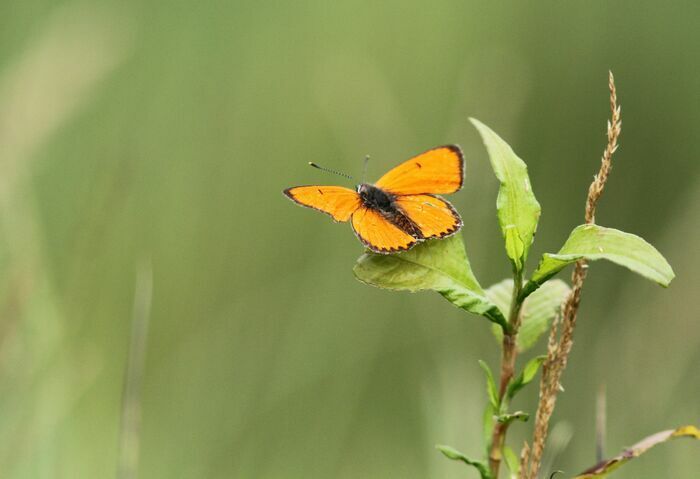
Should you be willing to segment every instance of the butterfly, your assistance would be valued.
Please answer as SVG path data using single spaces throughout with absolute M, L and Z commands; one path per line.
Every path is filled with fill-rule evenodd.
M 387 254 L 408 250 L 421 241 L 433 238 L 443 238 L 457 232 L 462 227 L 462 219 L 450 203 L 437 195 L 454 193 L 462 188 L 464 176 L 464 157 L 458 145 L 447 145 L 431 149 L 412 158 L 390 170 L 374 184 L 361 182 L 355 190 L 338 186 L 319 186 L 313 185 L 292 187 L 284 190 L 284 194 L 299 205 L 315 209 L 330 215 L 337 222 L 350 222 L 357 237 L 372 252 Z

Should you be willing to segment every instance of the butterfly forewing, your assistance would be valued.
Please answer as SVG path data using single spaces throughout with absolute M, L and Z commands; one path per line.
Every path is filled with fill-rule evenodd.
M 353 213 L 361 206 L 361 201 L 359 195 L 353 190 L 347 188 L 336 186 L 300 186 L 286 189 L 284 193 L 291 199 L 300 205 L 316 209 L 330 215 L 335 221 L 344 222 L 348 221 Z
M 464 161 L 462 153 L 459 147 L 455 145 L 448 145 L 429 150 L 403 163 L 389 171 L 376 182 L 376 186 L 395 195 L 412 195 L 429 193 L 436 194 L 449 194 L 457 191 L 462 187 L 464 172 Z

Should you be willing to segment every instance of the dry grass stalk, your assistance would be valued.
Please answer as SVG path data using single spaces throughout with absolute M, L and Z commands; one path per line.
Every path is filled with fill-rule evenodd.
M 152 268 L 150 262 L 139 269 L 136 281 L 134 299 L 131 338 L 129 349 L 129 353 L 123 388 L 121 423 L 117 470 L 117 479 L 136 479 L 138 475 L 139 454 L 141 438 L 141 418 L 143 379 L 145 363 L 148 332 L 153 292 L 153 277 Z
M 606 389 L 605 384 L 601 384 L 598 393 L 596 400 L 596 461 L 599 463 L 605 459 L 606 439 L 607 417 L 607 408 Z
M 525 440 L 520 456 L 520 464 L 521 478 L 523 472 L 527 466 L 529 461 L 530 453 L 531 452 L 529 444 Z
M 523 452 L 523 457 L 527 458 L 527 463 L 521 466 L 520 479 L 535 479 L 538 475 L 548 431 L 549 422 L 555 406 L 557 394 L 561 390 L 560 379 L 565 368 L 573 343 L 573 333 L 576 323 L 578 309 L 580 304 L 582 287 L 587 273 L 587 265 L 585 261 L 578 261 L 572 275 L 572 289 L 562 309 L 561 320 L 555 319 L 550 330 L 547 358 L 543 365 L 540 386 L 540 394 L 531 451 Z M 612 156 L 618 148 L 618 141 L 621 131 L 621 110 L 618 104 L 613 74 L 609 72 L 610 105 L 612 117 L 607 126 L 607 144 L 603 154 L 600 169 L 589 188 L 585 212 L 585 221 L 589 224 L 594 223 L 597 204 L 602 194 L 610 172 L 612 163 Z
M 586 206 L 585 217 L 586 223 L 594 223 L 596 206 L 602 194 L 612 166 L 612 156 L 618 148 L 618 141 L 621 131 L 621 109 L 617 102 L 617 97 L 613 74 L 609 71 L 610 109 L 611 107 L 612 117 L 607 126 L 607 134 L 608 142 L 604 151 L 599 172 L 595 177 L 589 188 Z

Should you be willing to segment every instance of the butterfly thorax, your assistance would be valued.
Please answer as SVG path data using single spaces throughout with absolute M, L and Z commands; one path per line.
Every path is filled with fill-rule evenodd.
M 393 204 L 393 196 L 379 188 L 370 184 L 362 184 L 357 187 L 357 191 L 365 207 L 373 209 L 385 213 L 390 213 L 395 211 Z
M 422 234 L 416 224 L 407 217 L 394 203 L 395 196 L 371 184 L 361 184 L 356 188 L 364 207 L 375 210 L 381 213 L 384 218 L 408 234 L 417 238 L 423 238 Z

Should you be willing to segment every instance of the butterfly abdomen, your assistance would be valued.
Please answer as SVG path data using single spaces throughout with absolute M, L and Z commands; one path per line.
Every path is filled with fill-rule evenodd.
M 401 212 L 398 209 L 394 208 L 392 212 L 386 215 L 387 220 L 408 234 L 417 239 L 425 239 L 420 229 L 414 222 Z

